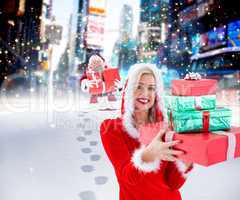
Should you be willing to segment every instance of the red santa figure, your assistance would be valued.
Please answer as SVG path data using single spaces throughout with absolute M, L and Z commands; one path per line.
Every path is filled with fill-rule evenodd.
M 162 98 L 163 90 L 163 85 L 161 81 L 161 77 L 158 69 L 153 64 L 136 64 L 130 68 L 127 81 L 123 92 L 122 105 L 122 117 L 114 119 L 107 119 L 103 121 L 100 128 L 101 138 L 104 148 L 114 168 L 120 189 L 120 200 L 181 200 L 179 189 L 184 183 L 189 172 L 192 168 L 192 163 L 187 163 L 176 158 L 176 156 L 184 152 L 172 149 L 179 141 L 164 142 L 161 137 L 166 133 L 166 129 L 161 129 L 157 136 L 146 146 L 139 143 L 139 128 L 141 125 L 158 122 L 163 124 L 166 119 Z
M 101 90 L 101 92 L 96 92 L 98 93 L 91 94 L 90 101 L 90 103 L 97 103 L 98 101 L 98 97 L 103 95 L 107 95 L 108 99 L 108 101 L 115 101 L 117 100 L 113 92 L 107 92 L 103 76 L 103 73 L 104 69 L 108 68 L 105 62 L 105 59 L 100 55 L 95 54 L 90 57 L 87 69 L 86 70 L 83 74 L 80 80 L 80 82 L 81 88 L 83 92 L 88 92 L 88 94 L 93 87 L 94 87 L 99 90 Z M 115 82 L 114 86 L 116 90 L 121 90 L 122 86 L 120 81 L 116 79 Z

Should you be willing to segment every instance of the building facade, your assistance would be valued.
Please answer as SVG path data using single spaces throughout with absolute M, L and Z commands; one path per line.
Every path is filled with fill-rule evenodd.
M 40 18 L 42 10 L 42 0 L 37 0 L 33 1 L 29 0 L 2 0 L 0 4 L 0 24 L 1 28 L 0 35 L 0 76 L 0 81 L 1 83 L 8 78 L 9 75 L 16 73 L 20 70 L 23 71 L 29 77 L 32 71 L 37 68 L 38 64 L 38 53 L 40 49 Z
M 168 17 L 167 12 L 168 14 L 168 1 L 164 0 L 141 0 L 140 5 L 140 23 L 138 29 L 138 41 L 140 42 L 138 47 L 138 51 L 139 59 L 142 62 L 156 62 L 156 61 L 158 54 L 159 47 L 165 43 L 166 38 L 168 31 L 168 27 L 167 23 Z
M 239 57 L 239 41 L 238 37 L 239 35 L 240 9 L 236 4 L 236 2 L 224 0 L 170 0 L 170 8 L 169 23 L 172 25 L 168 36 L 169 46 L 169 50 L 168 54 L 170 58 L 168 65 L 173 67 L 173 66 L 181 71 L 182 75 L 189 70 L 194 70 L 192 65 L 196 65 L 196 68 L 202 68 L 206 73 L 212 69 L 217 68 L 225 69 L 230 65 L 234 65 L 238 62 L 235 58 L 229 60 L 229 56 L 225 56 L 225 54 L 231 54 L 235 57 Z
M 72 17 L 72 21 L 70 23 L 71 34 L 69 43 L 70 53 L 70 59 L 69 57 L 70 65 L 70 74 L 74 74 L 79 71 L 81 72 L 85 70 L 89 57 L 95 52 L 101 53 L 103 50 L 104 26 L 106 13 L 106 0 L 74 0 L 74 9 Z

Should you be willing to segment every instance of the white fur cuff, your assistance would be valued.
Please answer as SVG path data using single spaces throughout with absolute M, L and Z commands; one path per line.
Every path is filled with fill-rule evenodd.
M 185 179 L 188 177 L 188 171 L 186 174 L 186 172 L 188 168 L 187 167 L 181 160 L 177 160 L 175 163 L 177 167 L 177 168 L 182 175 Z
M 88 79 L 83 79 L 81 82 L 81 90 L 84 92 L 88 92 L 89 90 L 88 83 Z
M 142 155 L 144 150 L 144 146 L 139 149 L 135 150 L 135 152 L 134 152 L 131 160 L 134 166 L 139 170 L 143 172 L 155 172 L 159 170 L 160 168 L 160 163 L 161 163 L 159 159 L 152 162 L 147 163 L 147 162 L 142 161 Z

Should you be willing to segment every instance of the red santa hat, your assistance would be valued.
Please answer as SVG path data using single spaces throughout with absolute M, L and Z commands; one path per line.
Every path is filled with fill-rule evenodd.
M 133 120 L 134 104 L 134 100 L 133 96 L 134 90 L 138 80 L 140 74 L 144 71 L 151 71 L 155 78 L 156 84 L 156 96 L 155 111 L 156 109 L 155 115 L 156 121 L 166 121 L 166 111 L 164 106 L 163 97 L 164 88 L 163 87 L 163 83 L 162 79 L 161 72 L 154 64 L 148 64 L 143 63 L 139 64 L 132 65 L 129 71 L 122 98 L 122 105 L 121 112 L 123 121 L 123 125 L 127 131 L 130 136 L 135 139 L 139 139 L 139 134 L 137 130 L 134 126 Z

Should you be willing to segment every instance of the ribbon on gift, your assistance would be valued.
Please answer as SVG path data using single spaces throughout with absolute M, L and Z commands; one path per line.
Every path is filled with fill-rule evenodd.
M 171 110 L 170 115 L 170 129 L 173 130 L 174 128 L 173 119 L 173 115 Z
M 169 142 L 173 141 L 174 133 L 174 131 L 169 131 L 165 133 L 165 142 Z
M 195 96 L 194 98 L 195 108 L 198 110 L 202 110 L 202 97 L 200 96 Z
M 203 111 L 203 119 L 202 117 L 203 121 L 202 123 L 203 125 L 202 131 L 204 132 L 208 132 L 209 131 L 210 123 L 210 112 L 208 111 Z
M 203 111 L 202 114 L 203 115 L 202 118 L 202 126 L 203 124 L 202 132 L 207 132 L 209 131 L 210 123 L 210 112 L 208 111 Z M 173 130 L 174 130 L 173 117 L 172 110 L 170 113 L 170 129 Z
M 230 132 L 222 131 L 215 131 L 211 132 L 211 133 L 219 135 L 227 136 L 228 138 L 228 143 L 227 156 L 227 160 L 230 160 L 234 159 L 235 155 L 236 143 L 236 135 Z

